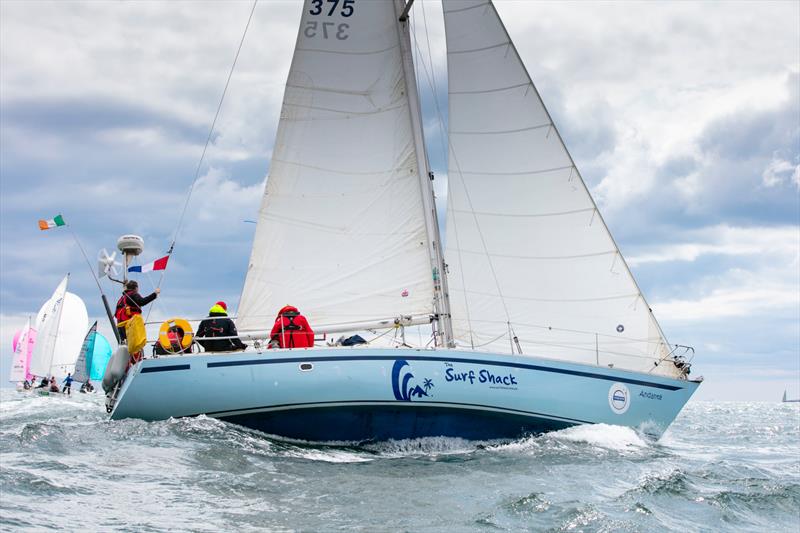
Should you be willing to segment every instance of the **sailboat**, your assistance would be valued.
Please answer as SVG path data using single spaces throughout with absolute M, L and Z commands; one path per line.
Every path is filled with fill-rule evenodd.
M 78 357 L 83 339 L 83 334 L 88 324 L 88 314 L 84 303 L 80 297 L 67 291 L 69 275 L 63 278 L 50 299 L 41 307 L 36 320 L 36 340 L 32 351 L 29 369 L 29 373 L 38 377 L 54 377 L 58 380 L 75 371 L 75 363 Z
M 241 337 L 252 344 L 243 354 L 202 353 L 144 359 L 124 372 L 127 353 L 120 349 L 107 371 L 110 418 L 164 419 L 202 414 L 280 436 L 313 441 L 362 441 L 446 435 L 471 439 L 509 438 L 582 424 L 602 423 L 630 426 L 654 436 L 662 435 L 701 383 L 688 378 L 690 363 L 667 341 L 620 252 L 506 30 L 491 0 L 443 0 L 448 64 L 449 146 L 447 245 L 443 246 L 424 138 L 408 15 L 413 0 L 330 1 L 306 0 L 280 115 L 278 131 L 237 317 Z M 299 307 L 319 335 L 431 324 L 431 346 L 381 348 L 369 343 L 353 347 L 318 346 L 306 349 L 267 349 L 275 312 L 288 303 Z
M 29 317 L 24 328 L 16 332 L 13 341 L 13 348 L 12 365 L 9 374 L 9 381 L 19 385 L 23 382 L 32 378 L 32 376 L 29 372 L 31 357 L 36 336 L 36 330 L 31 328 L 31 319 Z
M 788 399 L 786 390 L 785 389 L 782 398 L 782 403 L 800 403 L 800 399 Z
M 108 363 L 112 354 L 112 350 L 109 342 L 103 335 L 97 332 L 97 321 L 95 321 L 85 336 L 76 361 L 74 372 L 72 376 L 74 380 L 81 383 L 85 383 L 92 380 L 97 381 L 103 378 Z

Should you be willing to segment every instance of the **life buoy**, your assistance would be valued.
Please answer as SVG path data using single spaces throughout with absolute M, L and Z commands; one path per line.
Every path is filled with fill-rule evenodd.
M 193 341 L 193 331 L 189 322 L 181 318 L 172 318 L 163 322 L 159 330 L 159 343 L 163 349 L 171 353 L 175 353 L 172 347 L 172 341 L 169 336 L 169 333 L 172 328 L 178 328 L 183 331 L 183 336 L 181 340 L 181 349 L 184 350 L 190 347 Z

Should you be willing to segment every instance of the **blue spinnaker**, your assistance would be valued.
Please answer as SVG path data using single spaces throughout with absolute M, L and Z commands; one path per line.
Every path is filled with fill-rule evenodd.
M 112 355 L 112 349 L 110 344 L 106 338 L 101 334 L 97 333 L 94 338 L 94 344 L 90 358 L 87 362 L 87 367 L 90 368 L 90 380 L 101 380 L 104 375 L 106 367 Z

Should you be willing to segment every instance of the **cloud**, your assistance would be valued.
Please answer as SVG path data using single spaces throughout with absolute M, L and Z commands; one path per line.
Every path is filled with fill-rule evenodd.
M 630 266 L 636 266 L 648 263 L 654 263 L 678 261 L 694 261 L 705 255 L 752 256 L 769 261 L 783 261 L 790 267 L 797 266 L 800 262 L 800 228 L 793 226 L 766 227 L 762 226 L 752 227 L 737 227 L 722 224 L 708 227 L 683 231 L 678 234 L 682 242 L 661 245 L 639 246 L 627 260 Z
M 762 180 L 765 187 L 774 187 L 788 183 L 793 183 L 800 190 L 800 164 L 794 164 L 777 156 L 777 154 L 773 154 L 772 160 L 762 174 Z
M 717 320 L 729 317 L 756 316 L 781 310 L 795 311 L 800 304 L 796 286 L 789 290 L 783 285 L 758 283 L 748 287 L 732 286 L 715 288 L 710 294 L 697 299 L 677 300 L 662 302 L 653 307 L 659 316 L 666 320 L 676 321 Z

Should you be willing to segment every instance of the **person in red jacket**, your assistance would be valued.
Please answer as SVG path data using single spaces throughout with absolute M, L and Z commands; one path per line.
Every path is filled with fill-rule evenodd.
M 299 310 L 295 307 L 287 305 L 280 310 L 277 316 L 273 327 L 270 334 L 271 341 L 270 346 L 273 346 L 276 342 L 278 347 L 283 348 L 306 348 L 314 346 L 314 333 L 305 317 L 300 314 Z
M 160 288 L 156 288 L 153 293 L 145 297 L 141 296 L 138 291 L 138 283 L 134 280 L 130 280 L 125 283 L 125 289 L 116 306 L 115 314 L 115 318 L 118 324 L 133 317 L 133 315 L 142 313 L 142 308 L 157 298 L 160 292 Z M 122 341 L 126 340 L 126 335 L 125 326 L 121 327 L 117 326 Z

